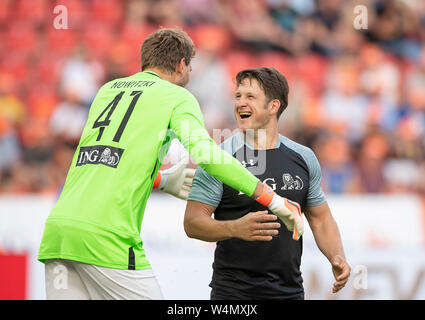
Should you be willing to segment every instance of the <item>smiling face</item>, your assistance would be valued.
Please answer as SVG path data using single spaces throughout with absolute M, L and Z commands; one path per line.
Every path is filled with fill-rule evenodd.
M 272 114 L 270 111 L 272 102 L 267 103 L 266 95 L 256 79 L 245 78 L 236 89 L 235 96 L 235 107 L 234 111 L 238 126 L 242 131 L 246 131 L 248 129 L 265 129 L 269 124 L 272 117 L 276 118 L 276 113 Z

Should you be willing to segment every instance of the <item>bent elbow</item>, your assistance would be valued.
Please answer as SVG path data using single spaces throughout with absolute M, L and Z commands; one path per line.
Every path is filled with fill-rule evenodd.
M 193 229 L 189 222 L 185 220 L 184 223 L 184 230 L 186 234 L 189 238 L 195 238 L 195 234 Z

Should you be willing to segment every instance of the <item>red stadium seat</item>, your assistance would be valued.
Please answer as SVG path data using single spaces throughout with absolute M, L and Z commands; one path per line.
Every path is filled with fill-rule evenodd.
M 58 102 L 56 94 L 56 88 L 49 84 L 40 82 L 28 88 L 30 89 L 27 100 L 29 108 L 29 111 L 33 119 L 36 119 L 42 121 L 47 121 L 50 117 L 52 113 Z
M 268 67 L 272 67 L 276 69 L 282 73 L 287 79 L 289 81 L 294 77 L 295 67 L 293 59 L 286 55 L 282 53 L 271 52 L 267 52 L 260 55 L 259 59 L 261 66 Z
M 121 41 L 114 42 L 113 47 L 112 45 L 108 51 L 108 58 L 111 63 L 117 64 L 121 65 L 126 63 L 132 53 L 130 46 L 126 41 L 120 40 Z
M 93 0 L 91 7 L 92 16 L 93 20 L 98 21 L 109 24 L 114 24 L 119 23 L 123 16 L 123 10 L 124 6 L 120 1 L 114 0 Z
M 138 56 L 134 55 L 130 57 L 122 71 L 123 71 L 123 75 L 127 75 L 128 76 L 141 71 L 141 64 L 140 53 Z
M 47 20 L 47 15 L 51 13 L 49 6 L 48 0 L 30 0 L 32 1 L 24 0 L 18 0 L 17 6 L 16 11 L 17 9 L 17 17 L 31 23 L 39 23 Z
M 324 84 L 325 77 L 323 76 L 327 73 L 328 63 L 329 63 L 327 59 L 314 54 L 311 54 L 303 56 L 297 57 L 296 62 L 296 68 L 297 74 L 302 80 L 308 84 L 312 94 L 316 94 L 322 91 Z
M 83 33 L 83 40 L 86 47 L 92 56 L 98 59 L 103 59 L 108 53 L 108 51 L 114 40 L 114 29 L 105 24 L 97 22 L 91 22 L 85 26 Z
M 0 23 L 4 22 L 8 19 L 11 9 L 11 1 L 9 0 L 2 0 L 4 1 L 0 1 Z
M 24 81 L 28 76 L 28 64 L 27 60 L 28 56 L 25 54 L 17 52 L 13 52 L 9 51 L 8 53 L 4 54 L 0 61 L 0 70 L 5 73 L 12 75 L 17 81 Z
M 66 6 L 68 14 L 68 25 L 69 29 L 80 29 L 88 19 L 86 18 L 89 16 L 88 1 L 84 0 L 66 0 Z M 55 6 L 61 5 L 65 5 L 64 1 L 60 0 L 55 1 Z
M 53 51 L 48 51 L 40 57 L 37 61 L 36 71 L 38 76 L 42 82 L 50 83 L 53 84 L 58 79 L 59 75 L 59 63 L 63 58 L 63 56 Z
M 126 54 L 125 61 L 122 71 L 124 75 L 128 75 L 133 74 L 141 70 L 141 46 L 146 37 L 156 29 L 156 28 L 148 24 L 141 23 L 139 24 L 129 23 L 124 25 L 120 33 L 120 39 L 121 44 L 117 44 L 116 49 L 118 49 L 110 54 L 117 54 L 121 50 L 122 54 Z M 114 59 L 116 62 L 119 58 L 117 55 Z M 118 47 L 121 46 L 121 49 Z
M 120 40 L 122 41 L 115 42 L 108 52 L 108 62 L 111 69 L 112 67 L 112 72 L 122 75 L 128 75 L 133 74 L 140 71 L 140 65 L 141 67 L 140 58 L 140 48 L 133 47 L 129 45 L 128 41 Z
M 208 24 L 202 25 L 196 27 L 192 32 L 188 32 L 194 41 L 196 47 L 202 49 L 207 50 L 211 50 L 217 52 L 222 53 L 227 51 L 231 41 L 230 36 L 228 30 L 221 26 L 212 24 Z
M 31 24 L 24 22 L 17 22 L 9 25 L 8 31 L 7 31 L 5 40 L 8 50 L 12 51 L 16 50 L 27 51 L 32 51 L 36 44 L 37 38 L 36 32 Z
M 132 23 L 124 24 L 120 33 L 120 39 L 126 42 L 129 46 L 133 48 L 140 49 L 141 46 L 145 38 L 151 33 L 157 29 L 155 27 L 145 23 L 136 24 Z
M 47 31 L 46 35 L 47 49 L 49 52 L 53 51 L 63 55 L 66 55 L 72 52 L 77 45 L 78 41 L 78 34 L 73 29 L 59 30 L 50 27 Z
M 28 148 L 33 148 L 40 144 L 42 139 L 48 135 L 48 130 L 49 124 L 48 119 L 39 119 L 32 117 L 24 124 L 26 125 L 19 128 L 19 133 L 20 139 L 23 145 Z
M 254 56 L 249 53 L 242 51 L 230 51 L 224 58 L 225 63 L 228 73 L 229 77 L 233 80 L 238 72 L 243 69 L 261 67 L 260 61 L 256 60 Z

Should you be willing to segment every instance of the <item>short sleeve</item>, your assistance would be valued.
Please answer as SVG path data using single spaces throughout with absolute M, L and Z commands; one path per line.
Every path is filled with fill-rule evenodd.
M 305 159 L 307 163 L 309 170 L 309 188 L 306 201 L 306 206 L 316 206 L 326 202 L 326 199 L 323 191 L 321 187 L 321 170 L 320 165 L 314 153 L 311 149 L 308 149 L 309 152 L 306 153 Z
M 216 207 L 218 206 L 221 200 L 223 191 L 223 186 L 222 182 L 213 177 L 206 172 L 201 168 L 197 168 L 192 184 L 191 190 L 189 195 L 188 200 L 196 201 L 200 202 Z

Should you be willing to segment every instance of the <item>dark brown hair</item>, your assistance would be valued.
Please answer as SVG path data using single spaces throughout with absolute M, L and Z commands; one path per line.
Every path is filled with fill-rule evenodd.
M 253 79 L 257 80 L 260 86 L 263 90 L 267 99 L 267 103 L 275 99 L 280 100 L 280 107 L 277 113 L 278 120 L 282 113 L 286 108 L 288 104 L 288 100 L 289 88 L 288 83 L 285 77 L 279 71 L 274 68 L 268 67 L 260 67 L 262 68 L 249 69 L 245 69 L 239 72 L 236 76 L 236 85 L 239 86 L 243 80 L 248 79 L 252 80 Z
M 179 62 L 183 58 L 185 58 L 185 62 L 187 66 L 189 65 L 191 60 L 195 54 L 195 49 L 193 41 L 183 30 L 176 28 L 162 28 L 157 31 L 149 35 L 144 41 L 141 48 L 141 53 L 142 71 L 150 67 L 155 67 L 169 73 L 175 72 Z

